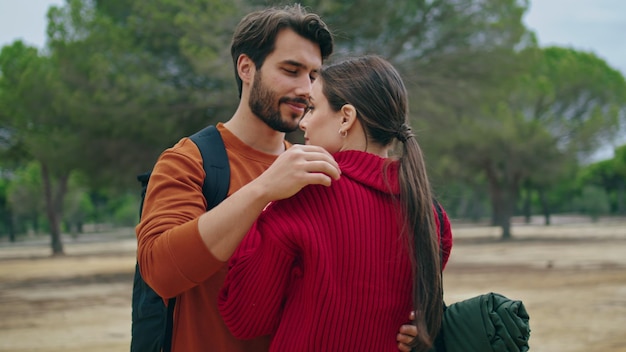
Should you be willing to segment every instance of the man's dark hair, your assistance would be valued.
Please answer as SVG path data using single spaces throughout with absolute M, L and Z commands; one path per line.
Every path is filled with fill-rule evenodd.
M 326 25 L 317 14 L 309 13 L 299 4 L 295 4 L 280 8 L 275 7 L 253 12 L 245 16 L 239 23 L 234 33 L 231 45 L 231 54 L 235 70 L 235 75 L 240 97 L 242 92 L 242 82 L 237 72 L 237 62 L 240 55 L 245 54 L 253 61 L 257 69 L 261 68 L 266 57 L 274 50 L 276 38 L 279 32 L 284 29 L 291 29 L 299 35 L 319 45 L 321 51 L 322 61 L 332 55 L 333 47 L 333 40 L 332 35 Z

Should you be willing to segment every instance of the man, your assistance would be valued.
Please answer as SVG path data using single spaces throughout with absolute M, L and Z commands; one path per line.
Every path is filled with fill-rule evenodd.
M 340 176 L 340 171 L 332 156 L 321 147 L 307 146 L 289 146 L 284 139 L 285 133 L 295 130 L 307 106 L 312 83 L 325 59 L 333 52 L 333 39 L 326 25 L 316 14 L 308 14 L 299 4 L 282 8 L 273 8 L 251 13 L 242 19 L 234 33 L 231 50 L 240 97 L 238 108 L 228 122 L 216 125 L 225 145 L 230 164 L 231 176 L 228 198 L 208 212 L 202 190 L 204 176 L 201 155 L 193 142 L 186 137 L 162 154 L 154 167 L 144 202 L 142 218 L 136 229 L 138 241 L 137 257 L 143 279 L 163 298 L 176 297 L 172 342 L 172 351 L 267 351 L 269 337 L 245 341 L 235 339 L 225 326 L 217 309 L 217 297 L 227 271 L 226 263 L 254 221 L 269 202 L 289 197 L 308 184 L 328 185 Z
M 283 134 L 296 129 L 307 104 L 311 86 L 324 59 L 332 53 L 333 41 L 329 30 L 317 15 L 306 13 L 298 4 L 290 7 L 269 9 L 252 13 L 242 19 L 234 33 L 231 49 L 241 100 L 233 116 L 225 123 L 217 125 L 228 154 L 231 172 L 229 195 L 221 204 L 207 212 L 204 198 L 201 191 L 204 175 L 200 153 L 191 141 L 185 138 L 161 155 L 153 170 L 143 209 L 142 219 L 137 228 L 139 264 L 144 280 L 163 298 L 176 297 L 172 343 L 172 351 L 254 351 L 267 349 L 267 339 L 244 341 L 235 339 L 225 327 L 217 310 L 217 296 L 227 270 L 225 263 L 262 210 L 270 201 L 290 196 L 307 184 L 330 184 L 332 178 L 339 178 L 339 169 L 331 156 L 320 147 L 297 146 L 287 149 Z

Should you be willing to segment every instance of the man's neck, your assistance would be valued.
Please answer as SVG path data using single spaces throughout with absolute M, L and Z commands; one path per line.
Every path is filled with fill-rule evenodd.
M 284 144 L 285 133 L 274 130 L 256 116 L 250 113 L 244 113 L 238 110 L 231 119 L 224 123 L 225 127 L 248 146 L 265 153 L 277 155 L 281 153 L 285 150 L 285 142 Z

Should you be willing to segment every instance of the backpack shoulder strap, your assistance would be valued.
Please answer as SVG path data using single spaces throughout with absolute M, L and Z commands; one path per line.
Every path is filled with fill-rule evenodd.
M 205 173 L 205 178 L 202 189 L 207 203 L 207 210 L 212 208 L 226 198 L 230 182 L 230 173 L 228 157 L 226 151 L 221 135 L 215 126 L 211 125 L 199 131 L 189 137 L 197 146 L 201 154 Z

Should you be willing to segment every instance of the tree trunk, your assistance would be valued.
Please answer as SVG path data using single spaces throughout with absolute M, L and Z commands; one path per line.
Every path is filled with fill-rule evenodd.
M 33 233 L 37 235 L 40 233 L 39 219 L 38 215 L 40 215 L 36 212 L 34 212 L 30 217 L 32 218 L 30 219 Z
M 511 218 L 509 217 L 505 219 L 504 218 L 503 224 L 502 222 L 500 226 L 502 230 L 502 233 L 501 240 L 506 241 L 511 240 L 512 238 L 511 225 Z
M 626 182 L 622 182 L 618 185 L 617 194 L 617 205 L 618 209 L 617 210 L 619 215 L 626 215 Z
M 502 228 L 502 240 L 509 240 L 512 238 L 511 225 L 511 219 L 514 213 L 517 196 L 515 185 L 508 185 L 505 187 L 500 186 L 497 182 L 490 180 L 490 190 L 492 202 L 494 225 Z
M 63 175 L 59 178 L 55 193 L 54 182 L 48 168 L 47 164 L 42 163 L 41 168 L 46 210 L 46 215 L 49 222 L 51 239 L 52 256 L 64 255 L 64 251 L 61 236 L 60 221 L 62 217 L 62 210 L 63 198 L 65 195 L 67 189 L 68 175 Z
M 511 227 L 511 220 L 513 213 L 511 205 L 511 199 L 507 199 L 508 197 L 501 194 L 502 198 L 494 202 L 494 215 L 495 225 L 500 227 L 502 229 L 502 233 L 501 240 L 509 240 L 512 238 Z
M 526 224 L 530 224 L 532 215 L 531 210 L 531 195 L 532 193 L 530 188 L 526 187 L 524 191 L 523 209 L 525 222 Z
M 551 224 L 551 213 L 549 203 L 546 196 L 545 190 L 542 188 L 538 190 L 539 198 L 542 210 L 542 212 L 544 216 L 544 225 L 546 226 L 550 226 Z
M 9 236 L 9 241 L 12 243 L 16 241 L 16 236 L 13 218 L 13 214 L 11 210 L 7 208 L 5 214 L 5 220 Z
M 481 197 L 474 188 L 471 193 L 471 196 L 469 204 L 469 209 L 470 219 L 475 223 L 479 223 L 485 216 L 484 206 L 483 206 Z

